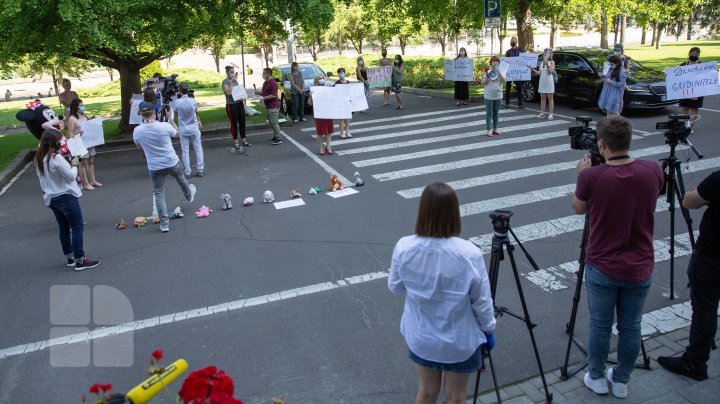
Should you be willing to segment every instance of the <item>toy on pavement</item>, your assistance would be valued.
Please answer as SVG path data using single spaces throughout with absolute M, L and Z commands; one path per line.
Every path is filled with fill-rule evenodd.
M 195 213 L 196 218 L 205 218 L 209 216 L 213 211 L 209 207 L 205 206 L 201 206 Z
M 220 197 L 222 201 L 222 210 L 227 210 L 232 209 L 231 196 L 228 194 L 221 194 Z
M 333 191 L 343 190 L 343 185 L 342 181 L 340 181 L 337 174 L 333 173 L 331 176 L 330 183 L 330 190 Z

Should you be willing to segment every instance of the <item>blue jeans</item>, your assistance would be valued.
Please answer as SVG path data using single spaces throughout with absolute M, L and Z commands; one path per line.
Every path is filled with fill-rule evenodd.
M 69 194 L 65 194 L 52 198 L 49 206 L 53 212 L 59 225 L 59 236 L 64 255 L 69 258 L 73 255 L 76 261 L 80 261 L 84 258 L 83 243 L 83 235 L 84 225 L 82 213 L 78 198 Z
M 291 94 L 292 110 L 292 119 L 295 120 L 300 119 L 304 119 L 304 115 L 305 93 L 301 94 Z
M 645 300 L 652 282 L 652 275 L 645 280 L 636 282 L 622 281 L 608 276 L 590 265 L 585 265 L 585 274 L 590 320 L 588 355 L 590 378 L 595 379 L 604 378 L 605 366 L 610 347 L 611 330 L 615 313 L 617 313 L 618 347 L 617 351 L 618 362 L 613 371 L 613 382 L 627 384 L 633 369 L 640 350 L 641 326 L 642 313 Z
M 165 198 L 165 177 L 169 175 L 173 176 L 178 183 L 186 199 L 189 201 L 191 196 L 191 191 L 189 187 L 189 184 L 183 175 L 183 169 L 181 164 L 179 161 L 175 166 L 159 170 L 149 171 L 150 178 L 153 185 L 154 200 L 157 208 L 161 226 L 165 226 L 169 225 L 169 218 Z
M 498 116 L 501 103 L 501 99 L 495 100 L 491 100 L 485 99 L 486 111 L 486 130 L 497 129 L 498 121 L 499 117 Z M 492 121 L 492 128 L 491 125 L 491 119 Z

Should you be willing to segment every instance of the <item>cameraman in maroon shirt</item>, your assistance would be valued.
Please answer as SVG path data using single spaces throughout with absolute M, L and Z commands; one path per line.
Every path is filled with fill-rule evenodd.
M 576 213 L 589 215 L 589 235 L 586 248 L 585 275 L 590 317 L 588 353 L 588 371 L 584 379 L 585 385 L 597 394 L 608 394 L 608 382 L 615 397 L 624 399 L 627 395 L 627 385 L 640 349 L 641 321 L 644 303 L 651 284 L 654 261 L 653 234 L 656 203 L 664 178 L 662 169 L 657 162 L 632 159 L 629 154 L 632 132 L 631 123 L 620 115 L 600 119 L 597 124 L 598 147 L 607 164 L 591 167 L 587 155 L 577 163 L 578 178 L 571 206 Z M 605 370 L 615 313 L 617 313 L 618 347 L 618 364 Z

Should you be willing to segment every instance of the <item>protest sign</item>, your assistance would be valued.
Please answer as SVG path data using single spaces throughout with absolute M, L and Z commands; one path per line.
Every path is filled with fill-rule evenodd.
M 668 100 L 693 98 L 712 95 L 720 94 L 720 84 L 718 81 L 718 69 L 717 62 L 709 62 L 690 65 L 665 68 L 665 76 Z
M 81 137 L 83 144 L 86 148 L 88 148 L 103 144 L 105 143 L 104 137 L 104 133 L 102 123 L 102 119 L 98 117 L 85 122 L 81 125 L 81 129 L 83 133 Z
M 66 140 L 66 144 L 68 149 L 73 157 L 80 157 L 88 154 L 88 150 L 84 146 L 80 136 L 76 136 Z
M 313 115 L 315 118 L 328 119 L 352 119 L 352 111 L 351 102 L 349 96 L 349 88 L 341 89 L 344 87 L 349 87 L 349 85 L 345 86 L 341 86 L 337 87 L 332 87 L 314 86 L 310 88 L 312 94 L 313 110 Z
M 142 123 L 142 118 L 139 114 L 139 106 L 143 99 L 143 94 L 132 94 L 131 105 L 129 120 L 129 124 L 138 125 Z
M 444 62 L 444 75 L 446 80 L 459 81 L 474 81 L 474 67 L 472 59 L 468 58 L 459 58 L 457 59 L 446 59 Z
M 349 98 L 351 107 L 351 112 L 355 112 L 362 111 L 369 109 L 369 108 L 365 94 L 364 83 L 351 83 L 353 84 L 343 85 L 339 87 L 346 87 L 348 92 L 347 97 Z
M 607 78 L 610 72 L 610 63 L 607 61 L 606 60 L 603 64 L 603 67 L 602 76 Z
M 516 57 L 507 57 L 503 59 L 509 66 L 505 75 L 506 81 L 529 81 L 531 78 L 531 73 L 529 66 L 537 67 L 538 63 L 538 56 L 534 54 L 526 54 L 522 53 Z
M 245 89 L 242 85 L 237 85 L 233 87 L 232 92 L 232 96 L 234 101 L 244 100 L 248 98 L 248 95 Z
M 383 66 L 381 67 L 371 68 L 367 68 L 368 80 L 370 83 L 370 88 L 378 88 L 391 87 L 392 66 Z

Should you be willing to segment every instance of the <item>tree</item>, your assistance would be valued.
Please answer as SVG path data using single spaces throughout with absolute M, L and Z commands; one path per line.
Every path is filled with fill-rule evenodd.
M 34 54 L 23 57 L 21 63 L 15 64 L 14 68 L 17 72 L 19 76 L 36 80 L 41 79 L 43 75 L 48 75 L 51 77 L 55 94 L 59 94 L 59 85 L 64 77 L 68 76 L 79 77 L 83 74 L 92 70 L 96 66 L 92 63 L 84 60 L 71 57 L 59 58 L 55 56 L 47 57 L 42 54 Z
M 720 0 L 707 0 L 702 3 L 699 9 L 698 15 L 699 17 L 701 27 L 708 29 L 708 36 L 715 39 L 720 38 Z
M 305 12 L 298 25 L 299 29 L 298 38 L 302 44 L 308 45 L 314 61 L 318 59 L 317 55 L 321 50 L 324 43 L 324 33 L 328 26 L 332 23 L 335 13 L 332 3 L 324 1 L 319 1 L 309 0 L 304 7 Z
M 559 28 L 562 26 L 568 26 L 582 20 L 586 13 L 584 10 L 586 10 L 587 0 L 546 0 L 541 8 L 536 6 L 535 17 L 542 21 L 550 24 L 550 42 L 549 47 L 553 49 L 556 47 L 556 39 L 558 35 Z

